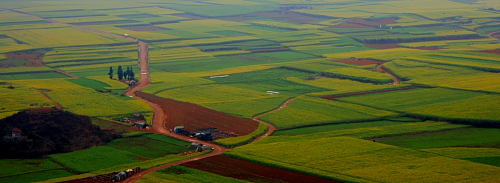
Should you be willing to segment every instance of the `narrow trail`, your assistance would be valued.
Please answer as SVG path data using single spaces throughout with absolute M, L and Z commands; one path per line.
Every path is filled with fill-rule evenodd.
M 488 37 L 494 39 L 499 39 L 500 41 L 500 37 L 498 37 L 498 38 L 493 36 L 493 35 L 498 34 L 500 34 L 500 31 L 496 31 L 498 32 L 494 32 L 487 34 Z
M 48 68 L 50 68 L 55 71 L 57 72 L 73 78 L 80 78 L 76 76 L 61 70 L 54 68 L 50 67 Z M 44 56 L 43 54 L 40 58 L 32 59 L 31 60 L 39 64 L 39 65 L 48 67 L 48 66 L 45 65 L 42 60 L 43 60 Z
M 149 60 L 148 55 L 148 43 L 139 40 L 131 37 L 101 31 L 84 27 L 61 22 L 49 19 L 46 19 L 25 13 L 0 8 L 0 10 L 17 13 L 45 20 L 54 23 L 58 23 L 68 25 L 72 27 L 84 30 L 118 37 L 131 40 L 137 42 L 139 47 L 139 57 L 138 62 L 140 73 L 140 81 L 137 85 L 126 90 L 125 94 L 136 99 L 143 101 L 152 107 L 153 113 L 153 118 L 151 130 L 153 133 L 160 134 L 182 140 L 189 142 L 198 142 L 209 145 L 214 148 L 213 152 L 197 157 L 163 165 L 145 170 L 135 174 L 123 181 L 125 183 L 129 183 L 134 182 L 140 179 L 144 176 L 148 174 L 171 166 L 199 160 L 204 158 L 221 155 L 229 149 L 212 143 L 191 138 L 171 132 L 165 128 L 165 120 L 167 117 L 158 105 L 137 96 L 135 93 L 142 90 L 150 84 Z M 264 114 L 253 117 L 253 120 L 267 124 L 269 128 L 267 132 L 252 142 L 258 141 L 264 137 L 271 135 L 277 129 L 274 125 L 257 119 Z M 280 110 L 288 105 L 288 104 L 296 98 L 292 98 L 276 109 L 265 114 Z M 39 91 L 45 96 L 47 97 L 43 92 Z M 58 103 L 54 101 L 55 104 Z
M 53 102 L 55 107 L 60 110 L 62 109 L 62 106 L 57 102 L 53 100 L 49 97 L 42 91 L 38 89 L 34 88 L 31 88 L 34 90 L 38 92 L 42 95 L 48 100 L 52 101 Z
M 385 73 L 391 76 L 392 78 L 393 76 L 394 83 L 393 81 L 392 85 L 396 85 L 400 84 L 400 80 L 393 74 L 385 69 L 383 66 L 383 64 L 381 64 L 376 67 L 377 70 Z
M 269 129 L 266 133 L 255 139 L 252 143 L 260 141 L 263 138 L 271 135 L 277 130 L 275 126 L 267 122 L 260 120 L 259 118 L 264 115 L 278 111 L 286 107 L 291 102 L 298 98 L 294 97 L 296 98 L 292 98 L 284 102 L 280 107 L 268 112 L 258 115 L 253 117 L 252 120 L 262 123 L 265 123 L 269 128 Z

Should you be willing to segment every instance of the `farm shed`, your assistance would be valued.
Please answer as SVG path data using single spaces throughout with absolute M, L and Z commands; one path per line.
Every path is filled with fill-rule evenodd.
M 198 142 L 195 142 L 191 143 L 192 144 L 188 147 L 191 149 L 196 149 L 200 146 L 202 146 L 202 144 Z
M 184 126 L 178 126 L 174 127 L 174 132 L 177 133 L 182 133 L 180 132 L 184 131 Z
M 134 113 L 136 114 L 133 114 L 133 118 L 136 120 L 143 120 L 144 122 L 145 118 L 142 114 L 138 113 Z
M 202 152 L 207 150 L 211 150 L 211 147 L 207 145 L 201 145 L 203 146 L 199 146 L 196 150 L 196 152 Z
M 149 127 L 147 126 L 149 125 L 144 122 L 136 122 L 135 125 L 137 127 L 140 129 L 143 129 Z

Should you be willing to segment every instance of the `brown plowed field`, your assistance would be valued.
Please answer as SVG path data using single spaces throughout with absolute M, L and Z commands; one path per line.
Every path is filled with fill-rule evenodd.
M 338 98 L 341 98 L 355 96 L 365 95 L 377 93 L 391 92 L 394 91 L 410 90 L 414 89 L 423 88 L 425 87 L 415 86 L 410 86 L 412 87 L 407 87 L 390 89 L 380 90 L 363 92 L 346 94 L 337 95 L 321 97 L 321 98 L 331 100 Z
M 37 52 L 19 52 L 15 53 L 10 53 L 4 54 L 7 59 L 0 62 L 1 67 L 15 67 L 39 67 L 44 66 L 41 60 L 42 60 L 44 56 L 43 53 Z M 26 60 L 24 61 L 18 61 L 20 60 Z
M 349 23 L 353 23 L 366 25 L 377 26 L 389 24 L 394 24 L 395 22 L 394 18 L 393 18 L 375 19 L 371 20 L 359 18 L 353 18 L 348 21 Z
M 380 49 L 387 49 L 398 48 L 402 48 L 397 44 L 366 44 L 364 45 L 371 48 Z
M 341 59 L 337 60 L 332 60 L 333 62 L 337 62 L 342 63 L 356 65 L 369 65 L 378 64 L 382 64 L 385 62 L 375 60 L 367 59 Z
M 336 181 L 317 177 L 301 173 L 286 170 L 269 166 L 248 161 L 230 157 L 222 155 L 218 155 L 197 161 L 188 162 L 180 165 L 186 167 L 204 171 L 228 177 L 255 182 L 284 182 L 299 183 L 310 182 L 333 183 L 340 183 Z
M 373 28 L 375 27 L 369 26 L 353 23 L 342 23 L 342 24 L 334 26 L 328 27 L 329 28 Z
M 186 130 L 193 131 L 197 129 L 215 127 L 222 131 L 235 133 L 239 135 L 246 135 L 251 133 L 256 130 L 258 126 L 258 122 L 251 120 L 229 115 L 221 112 L 190 103 L 177 101 L 163 98 L 150 94 L 139 92 L 136 95 L 159 105 L 163 110 L 167 117 L 166 119 L 165 128 L 172 129 L 176 126 L 184 126 Z
M 479 52 L 484 53 L 495 54 L 500 55 L 500 49 L 496 49 L 492 50 L 488 50 L 476 51 Z

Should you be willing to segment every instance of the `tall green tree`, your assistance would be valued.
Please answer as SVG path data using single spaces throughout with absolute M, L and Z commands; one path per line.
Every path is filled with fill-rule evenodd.
M 131 65 L 129 75 L 129 80 L 134 80 L 135 78 L 135 72 L 134 74 L 133 70 Z
M 124 76 L 125 80 L 129 80 L 130 67 L 128 66 L 127 65 L 127 69 L 124 73 Z
M 111 66 L 108 74 L 110 79 L 113 79 L 113 70 Z
M 124 74 L 121 64 L 118 68 L 117 73 L 119 81 L 120 80 L 122 80 L 124 75 Z

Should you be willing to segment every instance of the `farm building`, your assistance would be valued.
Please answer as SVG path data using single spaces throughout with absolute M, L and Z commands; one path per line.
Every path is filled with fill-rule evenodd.
M 135 125 L 137 127 L 140 129 L 144 129 L 149 127 L 149 125 L 144 122 L 136 122 Z
M 207 150 L 211 150 L 212 148 L 210 146 L 201 144 L 202 143 L 197 142 L 193 142 L 189 147 L 190 149 L 194 149 L 197 152 L 202 152 Z
M 23 133 L 21 129 L 17 128 L 14 128 L 12 131 L 12 137 L 21 137 Z
M 145 118 L 142 114 L 138 113 L 134 113 L 136 114 L 133 114 L 133 118 L 136 120 L 140 120 L 144 121 L 145 119 Z
M 182 133 L 180 132 L 184 131 L 184 126 L 178 126 L 174 127 L 174 132 L 177 133 Z

